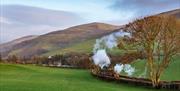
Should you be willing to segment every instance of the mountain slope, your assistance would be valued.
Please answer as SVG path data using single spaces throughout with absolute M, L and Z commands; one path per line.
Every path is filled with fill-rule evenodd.
M 12 50 L 13 46 L 14 46 L 25 41 L 31 40 L 38 37 L 37 35 L 28 35 L 30 36 L 25 36 L 11 41 L 6 43 L 0 44 L 0 53 L 3 53 L 1 54 L 8 52 Z
M 96 38 L 98 38 L 115 31 L 120 28 L 119 26 L 115 26 L 107 24 L 94 22 L 96 23 L 93 23 L 85 24 L 81 25 L 72 27 L 62 30 L 60 30 L 39 36 L 30 40 L 24 41 L 20 43 L 18 43 L 12 46 L 11 47 L 10 49 L 6 48 L 10 51 L 1 51 L 1 55 L 2 53 L 4 58 L 5 57 L 9 55 L 15 55 L 13 54 L 23 57 L 21 56 L 29 57 L 37 55 L 46 55 L 44 56 L 59 54 L 59 53 L 76 52 L 90 52 L 90 51 L 92 48 Z M 177 10 L 174 10 L 158 14 L 159 15 L 169 15 L 177 17 L 177 19 L 179 19 L 180 13 L 180 9 L 175 9 Z M 0 46 L 1 48 L 1 44 Z
M 44 56 L 45 55 L 46 56 L 58 54 L 72 52 L 91 52 L 93 48 L 94 42 L 95 44 L 95 38 L 94 40 L 90 40 L 74 45 L 64 48 L 60 48 L 55 50 L 52 50 L 42 55 Z M 180 19 L 179 15 L 180 17 L 180 9 L 176 9 L 174 10 L 173 10 L 165 12 L 159 14 L 157 15 L 169 16 L 173 16 L 177 18 L 178 19 Z M 156 14 L 155 16 L 157 16 Z
M 177 9 L 173 10 L 161 13 L 158 15 L 164 15 L 173 16 L 177 18 L 178 19 L 180 19 L 180 9 Z
M 24 41 L 15 45 L 12 46 L 10 51 L 3 52 L 2 54 L 4 54 L 3 56 L 13 55 L 29 57 L 36 55 L 40 55 L 47 52 L 60 48 L 65 48 L 69 46 L 83 42 L 88 40 L 98 38 L 112 32 L 117 29 L 119 28 L 119 26 L 115 26 L 107 24 L 101 23 L 95 23 L 97 22 L 93 23 L 85 24 L 68 28 L 64 30 L 61 30 L 49 33 L 44 35 L 38 36 L 38 37 L 31 40 Z

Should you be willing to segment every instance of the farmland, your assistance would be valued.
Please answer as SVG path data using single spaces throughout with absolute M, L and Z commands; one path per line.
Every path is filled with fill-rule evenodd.
M 99 91 L 101 90 L 106 91 L 166 91 L 164 90 L 158 90 L 150 88 L 139 87 L 131 85 L 130 87 L 128 84 L 117 84 L 113 82 L 107 82 L 99 80 L 91 76 L 89 70 L 71 69 L 49 68 L 45 67 L 40 67 L 32 65 L 25 65 L 5 64 L 0 64 L 0 90 L 3 91 L 51 91 Z

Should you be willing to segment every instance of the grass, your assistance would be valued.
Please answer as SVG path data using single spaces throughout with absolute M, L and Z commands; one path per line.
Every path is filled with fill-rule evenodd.
M 8 64 L 0 64 L 0 91 L 167 91 L 165 90 L 159 90 L 130 85 L 126 84 L 117 84 L 113 82 L 106 82 L 98 79 L 91 76 L 88 70 L 72 69 L 51 68 L 41 67 L 30 65 L 26 65 Z
M 180 68 L 180 56 L 175 56 L 177 57 L 174 57 L 172 61 L 170 63 L 168 67 L 166 68 L 161 77 L 161 80 L 170 80 L 168 81 L 180 80 L 180 70 L 179 72 Z M 144 72 L 146 63 L 145 64 L 145 60 L 139 60 L 135 61 L 133 64 L 132 62 L 133 67 L 137 68 L 136 69 L 135 74 L 133 76 L 137 77 Z
M 46 53 L 41 55 L 42 56 L 47 56 L 59 54 L 64 54 L 73 52 L 78 53 L 91 53 L 93 49 L 95 43 L 95 39 L 91 39 L 93 40 L 90 40 L 83 42 L 73 45 L 67 47 L 62 49 L 63 48 L 60 48 L 54 49 Z M 107 49 L 107 52 L 113 55 L 121 55 L 128 52 L 132 52 L 135 50 L 128 50 L 120 49 L 116 47 L 112 49 Z M 127 44 L 126 46 L 128 46 Z
M 92 52 L 93 47 L 95 42 L 95 39 L 91 39 L 93 40 L 90 40 L 83 42 L 73 45 L 67 47 L 62 49 L 62 48 L 55 49 L 51 51 L 44 54 L 41 55 L 43 56 L 47 56 L 59 54 L 63 54 L 73 52 L 84 53 L 88 53 Z
M 161 76 L 161 79 L 164 80 L 180 80 L 180 70 L 179 72 L 180 68 L 180 56 L 176 56 L 170 64 L 166 70 L 165 69 L 164 75 Z

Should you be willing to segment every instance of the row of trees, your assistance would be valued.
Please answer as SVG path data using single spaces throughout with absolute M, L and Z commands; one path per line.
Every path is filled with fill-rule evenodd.
M 30 58 L 23 57 L 19 57 L 15 55 L 9 55 L 6 60 L 3 60 L 3 62 L 13 63 L 24 64 L 36 64 L 40 65 L 55 66 L 68 66 L 80 68 L 90 68 L 91 64 L 91 60 L 89 59 L 90 55 L 90 54 L 74 53 L 71 53 L 67 54 L 63 54 L 51 56 L 48 57 L 44 56 L 40 57 L 42 56 L 34 56 Z
M 6 59 L 2 59 L 1 57 L 1 62 L 15 63 L 25 64 L 31 61 L 31 59 L 29 58 L 23 57 L 19 57 L 15 55 L 9 55 Z
M 167 16 L 149 16 L 151 17 L 147 17 L 140 19 L 138 19 L 131 23 L 130 23 L 127 25 L 126 26 L 127 31 L 131 32 L 132 33 L 132 37 L 136 39 L 137 43 L 138 44 L 143 48 L 144 52 L 147 57 L 147 61 L 149 78 L 151 79 L 154 87 L 158 87 L 161 75 L 168 66 L 171 61 L 172 61 L 172 57 L 178 53 L 180 48 L 180 27 L 180 23 L 175 17 Z

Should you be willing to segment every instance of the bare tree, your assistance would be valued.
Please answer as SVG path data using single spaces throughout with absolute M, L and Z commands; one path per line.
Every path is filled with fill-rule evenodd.
M 18 59 L 19 58 L 15 55 L 9 55 L 7 59 L 7 62 L 12 63 L 17 63 Z
M 132 33 L 132 37 L 134 37 L 138 42 L 144 50 L 146 57 L 147 55 L 147 60 L 148 70 L 149 76 L 152 81 L 154 87 L 158 87 L 160 79 L 160 77 L 163 72 L 169 64 L 172 59 L 173 56 L 179 52 L 180 47 L 178 43 L 180 43 L 180 27 L 179 29 L 180 24 L 175 17 L 165 16 L 149 16 L 151 17 L 147 17 L 140 19 L 138 19 L 133 22 L 128 24 L 126 27 L 127 30 Z

